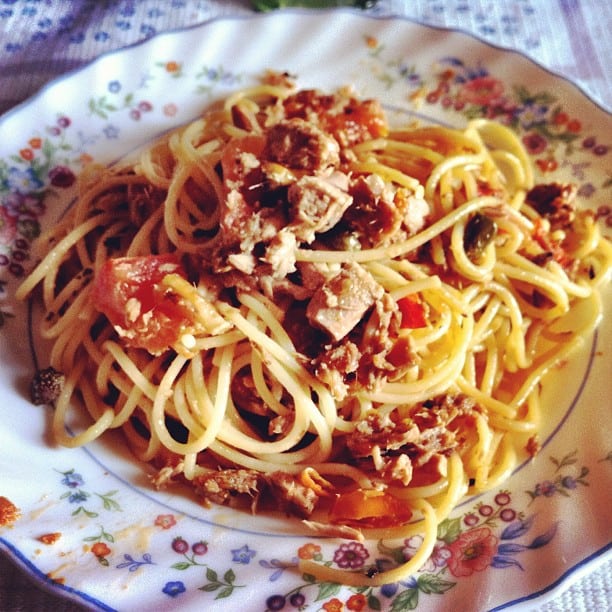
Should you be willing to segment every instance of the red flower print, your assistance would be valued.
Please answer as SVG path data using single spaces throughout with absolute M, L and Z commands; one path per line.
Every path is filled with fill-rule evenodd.
M 24 148 L 19 151 L 19 154 L 21 158 L 27 161 L 29 161 L 33 160 L 34 156 L 34 154 L 32 150 L 28 148 Z
M 451 554 L 447 561 L 448 567 L 453 576 L 458 577 L 470 576 L 476 571 L 481 571 L 485 569 L 489 566 L 491 560 L 495 553 L 498 540 L 488 527 L 482 527 L 462 533 L 454 542 L 447 546 Z
M 501 81 L 490 76 L 482 76 L 468 81 L 459 92 L 458 96 L 461 101 L 477 105 L 489 105 L 500 100 L 503 93 L 504 87 Z
M 554 114 L 553 119 L 553 124 L 558 125 L 562 125 L 568 122 L 569 121 L 569 117 L 567 113 L 559 111 Z
M 365 609 L 367 604 L 367 600 L 365 596 L 361 593 L 352 595 L 347 601 L 346 604 L 348 610 L 355 611 L 359 612 Z
M 541 159 L 537 159 L 535 163 L 537 165 L 541 172 L 551 172 L 556 170 L 558 166 L 557 160 L 550 158 L 543 158 Z
M 541 153 L 546 150 L 548 143 L 546 139 L 541 135 L 535 132 L 531 132 L 523 136 L 522 140 L 527 150 L 531 155 L 535 155 Z
M 307 543 L 298 549 L 298 557 L 305 560 L 308 559 L 312 559 L 322 551 L 320 546 L 313 543 Z
M 158 515 L 155 520 L 154 524 L 159 527 L 165 530 L 171 528 L 176 524 L 176 520 L 173 514 L 164 514 L 162 515 Z
M 111 549 L 103 542 L 96 542 L 92 547 L 91 552 L 97 557 L 101 558 L 105 557 L 111 553 Z
M 334 598 L 324 604 L 323 604 L 322 608 L 327 612 L 343 612 L 343 604 L 338 598 Z

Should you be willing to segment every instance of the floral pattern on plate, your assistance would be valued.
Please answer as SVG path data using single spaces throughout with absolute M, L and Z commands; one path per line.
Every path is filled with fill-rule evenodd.
M 261 596 L 256 609 L 271 611 L 314 608 L 330 612 L 372 610 L 414 610 L 424 598 L 445 595 L 461 581 L 481 572 L 496 571 L 525 572 L 522 558 L 548 545 L 558 535 L 559 521 L 551 521 L 536 529 L 536 516 L 545 510 L 549 498 L 558 493 L 568 497 L 581 494 L 581 487 L 589 486 L 590 468 L 580 462 L 579 452 L 575 450 L 560 458 L 549 456 L 547 479 L 533 484 L 530 490 L 519 492 L 502 489 L 490 493 L 459 514 L 445 520 L 440 525 L 433 553 L 421 570 L 405 580 L 377 587 L 357 587 L 346 589 L 335 583 L 317 581 L 314 576 L 304 572 L 295 580 L 299 559 L 310 559 L 326 565 L 352 570 L 374 569 L 380 571 L 409 560 L 421 544 L 421 536 L 413 536 L 393 545 L 380 540 L 374 549 L 356 541 L 337 543 L 327 551 L 319 540 L 308 540 L 299 544 L 289 559 L 266 556 L 265 540 L 254 540 L 235 548 L 218 547 L 193 534 L 192 528 L 187 535 L 181 516 L 170 513 L 147 517 L 147 528 L 153 534 L 149 547 L 135 546 L 125 534 L 143 530 L 142 526 L 133 527 L 128 513 L 129 501 L 123 501 L 124 492 L 115 490 L 100 492 L 89 487 L 86 478 L 76 469 L 54 470 L 52 475 L 66 491 L 58 496 L 64 503 L 55 525 L 60 531 L 39 535 L 38 541 L 53 545 L 70 526 L 70 521 L 86 518 L 82 525 L 82 556 L 95 559 L 105 571 L 134 573 L 134 580 L 155 581 L 162 595 L 178 601 L 185 593 L 199 591 L 201 601 L 236 598 L 249 579 L 244 569 L 252 564 L 260 566 L 272 592 L 285 574 L 294 575 L 293 583 L 289 589 Z M 53 573 L 48 578 L 61 584 L 64 576 Z M 597 464 L 609 463 L 612 452 L 598 460 Z M 162 548 L 167 553 L 162 561 L 155 552 Z M 122 512 L 121 520 L 110 516 Z
M 24 515 L 11 529 L 0 529 L 0 544 L 35 576 L 95 610 L 131 607 L 136 600 L 152 607 L 195 609 L 228 601 L 247 610 L 399 610 L 448 608 L 467 600 L 483 576 L 500 590 L 491 601 L 504 606 L 532 593 L 522 586 L 522 576 L 533 571 L 543 550 L 549 558 L 557 546 L 575 537 L 567 513 L 576 514 L 582 506 L 601 507 L 593 483 L 604 481 L 612 463 L 609 451 L 594 443 L 590 453 L 577 444 L 566 421 L 575 417 L 574 408 L 592 375 L 590 361 L 571 406 L 563 405 L 545 453 L 499 490 L 467 501 L 440 525 L 435 550 L 421 571 L 399 583 L 375 587 L 349 588 L 320 581 L 297 570 L 300 558 L 346 569 L 379 571 L 410 558 L 420 543 L 419 536 L 399 542 L 346 542 L 311 538 L 220 509 L 211 514 L 180 495 L 152 492 L 130 459 L 97 445 L 82 451 L 46 449 L 42 431 L 28 442 L 43 458 L 36 471 L 40 492 L 23 496 L 16 477 L 9 490 Z M 188 52 L 201 30 L 183 32 L 184 48 L 151 41 L 153 51 L 132 49 L 144 59 L 134 71 L 128 58 L 115 70 L 104 70 L 104 80 L 73 76 L 88 83 L 87 94 L 65 104 L 56 103 L 46 115 L 14 133 L 0 152 L 0 339 L 8 347 L 23 331 L 20 308 L 12 302 L 11 291 L 33 261 L 32 245 L 44 225 L 54 220 L 75 195 L 76 175 L 89 162 L 107 163 L 149 141 L 156 134 L 191 119 L 203 107 L 232 90 L 252 83 L 270 64 L 267 57 L 246 66 L 232 61 L 224 50 L 205 58 Z M 319 64 L 303 52 L 296 60 L 278 56 L 276 62 L 324 88 L 353 79 L 358 90 L 384 99 L 392 116 L 456 125 L 481 116 L 498 119 L 517 130 L 543 179 L 560 175 L 577 183 L 582 201 L 594 211 L 604 232 L 612 225 L 610 158 L 610 144 L 575 95 L 560 94 L 557 81 L 548 75 L 540 79 L 515 71 L 512 78 L 497 64 L 501 53 L 482 46 L 474 51 L 466 37 L 450 40 L 422 54 L 404 48 L 409 35 L 422 36 L 424 28 L 400 20 L 387 23 L 336 12 L 332 17 L 350 40 L 342 42 L 352 50 L 331 73 L 309 76 Z M 327 32 L 329 16 L 279 14 L 257 19 L 254 40 L 265 40 L 272 25 L 285 27 L 285 43 L 290 49 L 296 32 Z M 43 409 L 31 407 L 12 382 L 4 381 L 11 402 L 36 419 Z M 203 27 L 213 40 L 216 27 L 225 25 L 244 35 L 251 23 L 231 20 Z M 602 550 L 599 542 L 580 548 L 573 564 Z M 537 589 L 545 589 L 557 576 L 549 572 Z M 19 418 L 16 429 L 26 435 L 30 426 Z M 590 355 L 597 367 L 597 339 Z M 0 451 L 0 461 L 12 451 Z

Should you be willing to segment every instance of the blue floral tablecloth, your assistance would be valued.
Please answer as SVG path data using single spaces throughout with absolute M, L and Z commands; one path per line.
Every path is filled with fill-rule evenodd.
M 223 15 L 247 15 L 253 12 L 251 2 L 235 0 L 104 0 L 0 0 L 0 114 L 10 111 L 53 79 L 74 70 L 106 52 L 134 44 L 159 33 L 192 25 Z M 577 84 L 587 96 L 608 111 L 612 111 L 612 73 L 609 62 L 612 55 L 612 4 L 607 0 L 381 0 L 367 11 L 377 15 L 402 15 L 426 24 L 462 30 L 502 47 L 518 50 L 546 68 Z M 602 611 L 612 609 L 612 564 L 608 563 L 584 578 L 539 609 L 547 612 L 574 611 Z M 80 608 L 38 590 L 3 556 L 0 560 L 0 609 L 9 612 L 28 610 L 76 610 Z M 612 133 L 601 135 L 612 144 Z

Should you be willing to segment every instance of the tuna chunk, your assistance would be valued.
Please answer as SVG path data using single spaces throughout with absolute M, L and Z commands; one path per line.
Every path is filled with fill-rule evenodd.
M 356 263 L 344 264 L 342 271 L 325 283 L 315 292 L 308 305 L 306 314 L 311 325 L 325 330 L 334 341 L 338 341 L 345 337 L 359 322 L 375 301 L 382 298 L 384 290 L 363 267 Z
M 301 119 L 291 119 L 282 121 L 270 128 L 268 132 L 264 154 L 265 158 L 294 170 L 304 170 L 317 174 L 325 172 L 330 168 L 337 167 L 339 163 L 339 146 L 336 140 L 317 127 Z
M 290 514 L 306 517 L 310 516 L 314 509 L 318 500 L 318 497 L 314 490 L 301 484 L 295 477 L 290 474 L 281 471 L 277 471 L 268 475 L 267 480 L 272 493 L 281 505 L 285 507 Z
M 336 225 L 352 202 L 353 198 L 346 190 L 339 186 L 340 182 L 332 175 L 329 179 L 315 176 L 305 176 L 289 187 L 288 196 L 291 205 L 292 223 L 292 229 L 297 238 L 309 243 L 314 240 L 315 234 L 327 231 Z M 336 173 L 345 178 L 348 187 L 348 178 L 340 173 Z

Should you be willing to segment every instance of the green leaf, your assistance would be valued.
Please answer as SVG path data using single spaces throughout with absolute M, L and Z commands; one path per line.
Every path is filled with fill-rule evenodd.
M 455 585 L 456 583 L 444 580 L 438 576 L 433 574 L 423 574 L 418 577 L 417 582 L 418 587 L 424 594 L 443 594 Z
M 49 139 L 44 139 L 42 145 L 41 150 L 47 159 L 50 159 L 53 155 L 54 150 L 54 146 L 52 144 Z
M 437 538 L 443 541 L 448 545 L 458 538 L 461 532 L 461 518 L 455 518 L 453 519 L 444 519 L 438 526 Z
M 220 599 L 229 597 L 233 592 L 233 587 L 230 586 L 223 589 L 216 595 L 215 599 Z
M 319 584 L 319 591 L 315 601 L 318 601 L 332 597 L 339 593 L 341 587 L 338 583 L 328 582 L 323 582 Z
M 381 602 L 380 602 L 379 598 L 375 596 L 372 594 L 370 594 L 367 599 L 368 605 L 371 610 L 373 610 L 377 611 L 382 610 Z
M 121 507 L 119 503 L 110 497 L 117 493 L 117 490 L 114 490 L 102 495 L 97 494 L 100 499 L 102 499 L 104 509 L 110 511 L 112 510 L 121 511 Z
M 229 569 L 224 575 L 224 579 L 227 584 L 231 584 L 235 581 L 236 576 L 233 570 Z
M 188 562 L 177 562 L 171 566 L 173 569 L 182 570 L 188 569 L 192 564 Z
M 488 110 L 486 105 L 480 105 L 476 106 L 473 106 L 466 109 L 465 114 L 469 119 L 477 119 L 481 118 L 487 114 Z
M 406 610 L 415 610 L 418 604 L 419 594 L 418 588 L 411 588 L 400 593 L 393 601 L 391 609 L 392 612 L 402 612 Z
M 549 457 L 550 461 L 557 467 L 557 472 L 560 468 L 571 465 L 577 462 L 577 449 L 565 455 L 561 460 L 559 460 L 552 456 Z
M 218 576 L 217 572 L 211 568 L 207 568 L 206 573 L 206 577 L 210 582 L 214 582 L 219 583 Z
M 383 540 L 379 540 L 377 547 L 379 552 L 384 555 L 390 557 L 399 565 L 405 562 L 405 558 L 403 550 L 403 546 L 392 547 L 385 544 Z
M 218 583 L 209 583 L 205 585 L 202 586 L 197 589 L 200 590 L 207 592 L 213 592 L 220 588 L 221 585 Z

